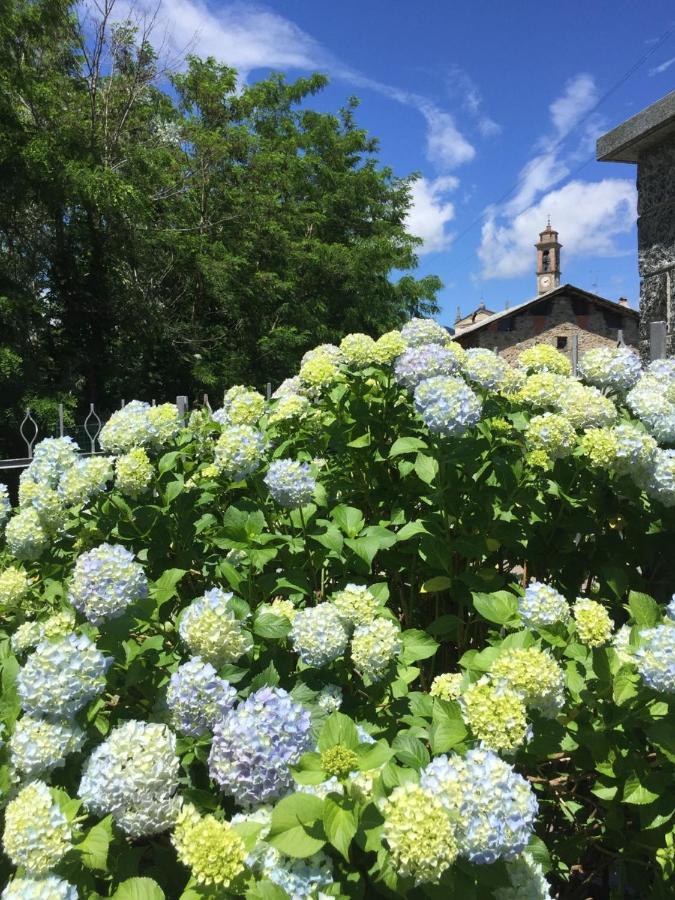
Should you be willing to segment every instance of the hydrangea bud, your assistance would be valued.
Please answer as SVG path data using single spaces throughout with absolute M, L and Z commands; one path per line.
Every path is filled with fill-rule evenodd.
M 0 610 L 8 610 L 16 606 L 27 594 L 29 590 L 30 584 L 28 577 L 24 570 L 15 566 L 11 566 L 0 572 Z
M 406 350 L 406 342 L 402 335 L 399 331 L 390 331 L 379 337 L 375 343 L 373 349 L 373 358 L 374 362 L 380 365 L 390 365 L 401 354 Z
M 122 456 L 118 457 L 115 463 L 115 486 L 123 495 L 136 499 L 147 491 L 151 485 L 154 477 L 154 470 L 146 452 L 143 448 L 135 448 Z
M 564 597 L 551 586 L 537 581 L 532 581 L 525 590 L 525 595 L 519 599 L 519 610 L 522 621 L 528 627 L 538 628 L 551 626 L 559 622 L 568 622 L 570 613 L 569 605 Z
M 476 424 L 480 419 L 482 404 L 477 395 L 459 378 L 443 376 L 436 376 L 420 382 L 415 390 L 414 396 L 415 408 L 430 431 L 448 437 L 455 437 L 464 433 L 466 429 Z
M 200 816 L 193 804 L 185 803 L 179 815 L 171 838 L 179 860 L 190 869 L 194 879 L 199 885 L 220 889 L 227 889 L 245 870 L 246 849 L 241 838 L 228 822 L 218 820 L 212 815 Z
M 227 663 L 233 663 L 251 650 L 253 643 L 250 635 L 236 615 L 232 603 L 232 593 L 223 591 L 219 588 L 214 588 L 192 602 L 182 615 L 179 624 L 179 634 L 194 655 L 218 668 Z
M 475 737 L 487 748 L 511 754 L 522 745 L 527 737 L 528 729 L 525 706 L 520 693 L 504 685 L 494 684 L 487 678 L 483 677 L 464 691 L 461 697 L 463 716 Z
M 373 364 L 375 353 L 375 342 L 369 335 L 358 333 L 349 334 L 343 338 L 340 344 L 340 348 L 347 363 L 354 367 L 361 368 Z
M 425 883 L 437 883 L 443 874 L 455 861 L 458 850 L 453 827 L 442 805 L 433 793 L 416 784 L 409 783 L 397 787 L 383 804 L 381 810 L 384 817 L 383 836 L 390 853 L 393 867 L 400 876 L 412 878 L 416 884 Z
M 538 809 L 537 800 L 528 782 L 514 771 L 513 767 L 489 750 L 473 748 L 463 757 L 456 755 L 437 757 L 422 770 L 419 784 L 440 802 L 456 823 L 456 835 L 460 854 L 476 864 L 491 864 L 498 859 L 513 860 L 525 849 L 530 839 Z
M 132 839 L 159 833 L 172 827 L 180 809 L 180 802 L 177 796 L 179 769 L 175 736 L 166 725 L 130 720 L 112 730 L 104 742 L 95 749 L 85 764 L 78 794 L 91 814 L 101 817 L 112 814 L 114 821 Z
M 5 530 L 5 537 L 8 550 L 16 559 L 27 561 L 36 561 L 47 548 L 50 542 L 48 536 L 43 528 L 36 510 L 32 508 L 22 509 L 10 519 Z
M 259 804 L 268 802 L 284 794 L 293 785 L 290 769 L 312 745 L 310 713 L 295 702 L 284 689 L 265 687 L 253 693 L 216 725 L 209 761 L 209 772 L 224 793 L 232 796 L 241 804 Z
M 570 454 L 576 442 L 576 434 L 574 429 L 563 416 L 551 413 L 546 413 L 532 417 L 528 425 L 525 434 L 526 445 L 533 450 L 543 450 L 552 459 L 562 458 Z
M 314 607 L 309 607 L 296 613 L 290 633 L 290 637 L 294 651 L 298 653 L 303 663 L 318 668 L 329 665 L 334 660 L 344 655 L 348 642 L 348 634 L 338 610 L 330 603 L 321 603 Z
M 399 629 L 391 620 L 381 617 L 377 617 L 370 622 L 359 625 L 354 629 L 351 648 L 352 661 L 356 670 L 363 676 L 375 682 L 383 678 L 391 664 L 401 651 L 402 645 Z
M 321 768 L 331 776 L 338 778 L 344 777 L 352 771 L 357 770 L 358 760 L 358 756 L 353 750 L 341 744 L 337 744 L 322 752 L 320 759 Z
M 69 634 L 51 641 L 43 641 L 29 657 L 17 676 L 17 692 L 23 708 L 26 712 L 39 715 L 71 718 L 90 700 L 102 692 L 105 686 L 106 672 L 112 660 L 101 653 L 90 638 L 82 634 Z
M 529 374 L 547 372 L 567 376 L 571 375 L 571 364 L 567 357 L 550 344 L 537 344 L 524 350 L 518 355 L 517 365 Z
M 546 715 L 554 716 L 563 707 L 565 698 L 564 692 L 565 682 L 564 674 L 560 666 L 550 653 L 535 647 L 526 648 L 510 648 L 502 652 L 490 668 L 489 673 L 495 682 L 502 682 L 512 689 L 520 693 L 526 705 L 537 709 Z
M 462 673 L 442 673 L 434 678 L 429 691 L 430 695 L 446 701 L 455 701 L 460 695 L 462 682 L 464 677 Z
M 218 677 L 216 670 L 210 663 L 206 663 L 199 657 L 193 657 L 177 669 L 171 676 L 167 692 L 167 704 L 172 714 L 173 723 L 177 730 L 191 736 L 200 736 L 212 730 L 215 725 L 232 707 L 236 699 L 236 690 L 224 679 Z
M 374 619 L 380 608 L 379 602 L 366 586 L 349 583 L 343 590 L 333 593 L 330 598 L 343 620 L 350 625 L 366 624 Z
M 59 483 L 58 492 L 63 502 L 67 506 L 83 504 L 106 490 L 108 483 L 113 480 L 113 457 L 96 456 L 78 460 L 62 477 Z
M 47 719 L 39 719 L 26 714 L 17 722 L 9 743 L 12 767 L 28 779 L 48 773 L 55 768 L 63 767 L 66 755 L 80 751 L 84 740 L 84 734 L 78 726 L 68 721 L 54 721 Z
M 215 466 L 226 477 L 235 481 L 240 481 L 252 474 L 261 465 L 264 448 L 264 439 L 261 432 L 249 425 L 231 425 L 226 427 L 216 443 L 215 450 Z
M 290 459 L 280 459 L 272 462 L 264 479 L 272 497 L 280 505 L 287 508 L 295 508 L 304 506 L 311 502 L 317 482 L 311 474 L 310 464 Z
M 143 567 L 134 560 L 134 555 L 123 546 L 104 543 L 78 557 L 70 583 L 68 596 L 75 608 L 94 624 L 100 624 L 104 621 L 120 617 L 131 604 L 146 597 L 148 593 L 148 585 Z
M 60 862 L 71 847 L 72 833 L 66 817 L 53 797 L 48 786 L 43 781 L 33 781 L 20 790 L 17 796 L 8 803 L 5 812 L 5 824 L 3 836 L 3 849 L 15 866 L 24 868 L 30 876 L 44 876 Z
M 599 647 L 609 642 L 611 638 L 614 623 L 603 605 L 590 599 L 579 597 L 573 606 L 573 612 L 576 623 L 577 633 L 581 642 L 591 647 Z

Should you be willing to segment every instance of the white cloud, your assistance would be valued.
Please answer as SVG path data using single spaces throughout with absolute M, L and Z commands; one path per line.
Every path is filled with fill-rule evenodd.
M 533 245 L 549 214 L 564 246 L 563 266 L 565 256 L 611 256 L 617 253 L 615 241 L 617 236 L 630 232 L 635 222 L 637 197 L 633 179 L 606 179 L 593 183 L 576 180 L 543 195 L 536 204 L 530 206 L 502 225 L 492 215 L 483 226 L 481 246 L 478 252 L 483 265 L 483 277 L 487 279 L 517 277 L 534 270 L 534 257 Z
M 649 76 L 654 76 L 662 73 L 668 70 L 671 66 L 675 64 L 675 57 L 672 57 L 661 64 L 655 67 L 651 68 L 648 72 Z
M 444 251 L 452 241 L 452 234 L 446 230 L 446 226 L 454 217 L 454 204 L 446 199 L 448 193 L 457 188 L 458 180 L 452 176 L 444 176 L 431 180 L 420 177 L 411 187 L 412 205 L 407 217 L 406 226 L 409 232 L 423 239 L 424 245 L 417 251 L 421 254 Z
M 426 119 L 428 127 L 427 136 L 427 157 L 441 170 L 452 169 L 473 159 L 475 155 L 475 149 L 457 129 L 454 119 L 450 114 L 439 109 L 434 104 L 424 101 L 418 107 Z
M 478 254 L 482 264 L 481 277 L 485 279 L 517 277 L 534 270 L 534 242 L 550 216 L 564 246 L 563 261 L 571 256 L 611 256 L 617 253 L 616 237 L 632 230 L 636 216 L 636 192 L 633 179 L 606 179 L 596 182 L 576 180 L 563 183 L 577 164 L 588 152 L 589 143 L 603 126 L 593 111 L 599 97 L 592 75 L 580 74 L 567 81 L 560 96 L 549 105 L 551 128 L 536 144 L 536 153 L 522 168 L 514 196 L 500 206 L 488 210 Z M 573 149 L 565 149 L 566 139 L 574 129 L 580 129 L 580 135 Z
M 552 122 L 559 137 L 567 135 L 586 114 L 597 104 L 598 98 L 597 89 L 593 77 L 588 74 L 582 73 L 569 80 L 566 84 L 563 94 L 554 101 L 549 108 Z
M 479 133 L 484 137 L 490 137 L 500 133 L 502 129 L 498 123 L 484 113 L 482 108 L 483 100 L 481 93 L 477 85 L 469 75 L 460 66 L 453 66 L 448 72 L 446 80 L 450 96 L 461 98 L 462 104 L 476 123 Z

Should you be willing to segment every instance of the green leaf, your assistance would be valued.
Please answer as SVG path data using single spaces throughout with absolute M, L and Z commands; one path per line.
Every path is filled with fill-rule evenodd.
M 420 590 L 420 593 L 434 593 L 443 591 L 449 589 L 452 584 L 452 580 L 446 576 L 436 576 L 424 582 Z
M 245 896 L 246 900 L 288 900 L 288 894 L 280 887 L 275 883 L 269 880 L 258 881 L 253 887 L 248 889 Z
M 645 786 L 638 775 L 634 773 L 626 779 L 624 786 L 623 795 L 622 799 L 624 803 L 636 805 L 645 805 L 651 803 L 659 797 L 659 793 L 651 790 Z
M 268 611 L 262 611 L 257 614 L 254 620 L 253 627 L 253 633 L 260 637 L 270 639 L 277 639 L 285 637 L 289 632 L 291 627 L 291 623 L 287 618 Z
M 339 712 L 334 712 L 326 719 L 320 733 L 318 741 L 318 750 L 322 752 L 338 744 L 342 745 L 350 749 L 354 749 L 358 746 L 359 742 L 358 732 L 355 723 L 347 716 Z
M 398 542 L 404 542 L 419 534 L 428 533 L 426 528 L 421 521 L 412 521 L 401 527 L 396 534 Z
M 431 748 L 434 755 L 446 752 L 464 740 L 467 735 L 467 730 L 462 718 L 460 709 L 458 704 L 437 699 L 434 702 L 433 718 L 430 739 Z
M 342 552 L 344 540 L 342 535 L 338 528 L 333 525 L 329 525 L 325 532 L 321 534 L 316 534 L 310 535 L 311 539 L 322 545 L 327 549 L 339 554 Z
M 414 469 L 420 480 L 427 484 L 431 484 L 434 480 L 438 471 L 438 463 L 434 458 L 418 452 L 414 465 Z
M 377 537 L 369 536 L 363 536 L 356 538 L 346 538 L 345 544 L 370 567 L 375 556 L 381 548 L 380 542 Z
M 290 856 L 298 858 L 305 858 L 319 851 L 325 845 L 326 837 L 322 822 L 324 801 L 315 796 L 299 792 L 291 795 L 281 800 L 273 810 L 268 842 L 277 849 Z
M 300 784 L 320 784 L 327 780 L 328 777 L 321 764 L 321 754 L 314 752 L 306 752 L 300 759 L 296 765 L 291 767 L 295 781 Z
M 490 594 L 474 592 L 472 596 L 474 607 L 481 616 L 488 621 L 503 625 L 517 617 L 518 605 L 517 597 L 506 591 L 498 591 Z
M 82 864 L 88 868 L 95 870 L 106 871 L 109 846 L 113 838 L 112 825 L 112 816 L 108 816 L 89 830 L 83 841 L 73 847 L 74 851 L 81 855 Z
M 330 794 L 324 801 L 323 822 L 324 829 L 329 841 L 342 855 L 345 859 L 349 861 L 349 846 L 357 830 L 358 822 L 354 809 L 353 803 L 345 798 L 334 799 Z
M 397 758 L 402 764 L 414 769 L 419 770 L 429 763 L 430 757 L 427 749 L 420 739 L 408 733 L 399 733 L 395 738 L 392 745 L 394 751 Z
M 400 660 L 405 666 L 415 661 L 432 657 L 436 652 L 439 645 L 432 637 L 425 632 L 417 629 L 408 629 L 402 633 L 402 651 L 400 655 Z
M 177 568 L 173 568 L 164 571 L 160 577 L 155 583 L 153 590 L 153 594 L 157 602 L 160 606 L 177 595 L 177 586 L 181 579 L 187 574 L 187 570 Z
M 153 879 L 145 877 L 138 877 L 128 879 L 120 884 L 115 893 L 112 895 L 115 900 L 165 900 L 165 895 L 161 888 Z
M 661 617 L 661 611 L 659 606 L 653 598 L 646 594 L 634 591 L 629 591 L 628 602 L 630 611 L 634 621 L 638 626 L 645 627 L 654 627 L 659 621 Z
M 331 516 L 339 527 L 349 538 L 353 538 L 360 533 L 365 523 L 362 513 L 356 508 L 344 505 L 338 505 L 331 511 Z
M 357 747 L 358 765 L 359 770 L 366 771 L 379 768 L 387 763 L 395 753 L 389 746 L 386 740 L 380 740 L 373 744 L 362 744 Z
M 279 684 L 280 678 L 279 674 L 273 662 L 270 662 L 266 668 L 252 679 L 249 687 L 251 693 L 264 686 L 275 686 Z
M 411 437 L 401 437 L 396 440 L 390 449 L 389 458 L 391 458 L 408 453 L 412 453 L 420 450 L 427 449 L 427 444 L 423 441 L 421 439 L 410 436 Z
M 371 442 L 371 435 L 368 433 L 366 433 L 347 443 L 347 447 L 352 448 L 358 449 L 363 448 L 370 446 Z

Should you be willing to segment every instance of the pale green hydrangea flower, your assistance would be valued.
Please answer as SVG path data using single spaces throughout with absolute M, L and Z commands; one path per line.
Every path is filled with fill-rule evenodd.
M 43 781 L 33 781 L 24 787 L 14 799 L 10 801 L 5 810 L 5 825 L 3 837 L 3 849 L 15 866 L 24 868 L 29 874 L 38 876 L 45 875 L 59 863 L 71 847 L 72 833 L 66 817 L 53 797 L 48 786 Z

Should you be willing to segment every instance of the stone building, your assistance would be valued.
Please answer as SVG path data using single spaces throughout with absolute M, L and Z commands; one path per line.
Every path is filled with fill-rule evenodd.
M 557 233 L 549 223 L 535 245 L 537 252 L 536 281 L 538 294 L 534 297 L 498 313 L 491 313 L 483 307 L 455 322 L 455 339 L 464 347 L 482 347 L 496 351 L 510 362 L 514 362 L 521 351 L 536 344 L 548 343 L 571 357 L 574 335 L 578 338 L 578 353 L 595 347 L 616 345 L 622 339 L 625 344 L 637 347 L 639 314 L 629 307 L 626 300 L 612 301 L 569 284 L 561 284 L 561 247 Z
M 638 262 L 640 278 L 640 351 L 645 359 L 650 355 L 649 341 L 650 323 L 657 321 L 666 322 L 666 354 L 675 356 L 675 91 L 640 112 L 600 138 L 597 143 L 597 160 L 637 164 L 638 214 Z

